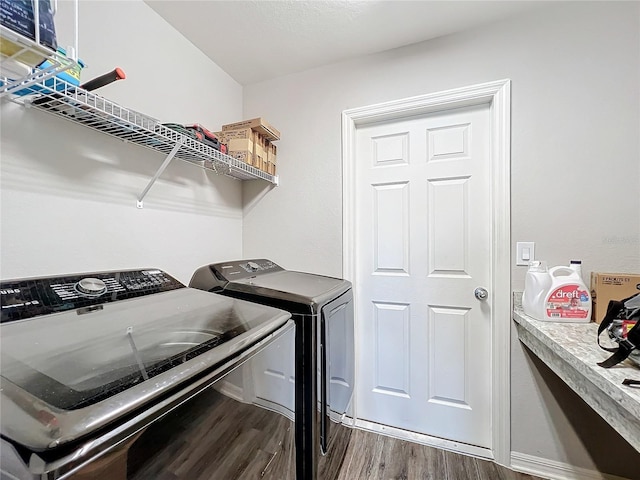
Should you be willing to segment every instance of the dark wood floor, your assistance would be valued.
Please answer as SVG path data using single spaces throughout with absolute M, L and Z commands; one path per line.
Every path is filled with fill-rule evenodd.
M 356 429 L 352 434 L 346 456 L 342 466 L 338 480 L 544 480 L 539 478 L 513 471 L 492 462 L 454 453 Z
M 129 451 L 128 479 L 133 480 L 293 480 L 293 460 L 292 453 L 293 432 L 291 422 L 280 415 L 263 409 L 241 404 L 209 390 L 148 429 Z M 336 442 L 334 448 L 344 449 L 346 443 L 346 454 L 341 466 L 334 455 L 330 470 L 340 471 L 336 480 L 544 480 L 515 472 L 488 461 L 404 441 L 357 429 L 346 429 L 348 434 L 332 436 L 345 439 Z M 320 473 L 326 472 L 329 467 L 320 461 Z
M 128 480 L 232 480 L 236 479 L 259 480 L 295 480 L 294 438 L 293 423 L 280 414 L 234 401 L 210 389 L 174 411 L 161 421 L 149 427 L 129 451 Z

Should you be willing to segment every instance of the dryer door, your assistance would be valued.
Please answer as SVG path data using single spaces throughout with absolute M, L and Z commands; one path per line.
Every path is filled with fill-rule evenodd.
M 343 415 L 347 413 L 351 403 L 354 387 L 355 366 L 354 343 L 354 311 L 352 289 L 322 307 L 320 318 L 320 356 L 319 360 L 320 378 L 320 444 L 322 453 L 326 454 L 329 449 L 332 432 L 331 422 L 341 424 Z

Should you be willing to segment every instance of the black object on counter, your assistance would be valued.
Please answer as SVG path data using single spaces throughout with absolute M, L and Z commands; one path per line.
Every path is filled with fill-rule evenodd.
M 638 305 L 640 294 L 635 294 L 621 301 L 612 300 L 609 302 L 605 316 L 598 328 L 598 344 L 602 349 L 613 353 L 609 358 L 596 364 L 604 368 L 611 368 L 629 357 L 633 351 L 640 348 L 640 309 Z M 629 320 L 635 322 L 634 326 L 625 335 L 619 336 L 614 335 L 615 339 L 619 346 L 617 348 L 605 347 L 600 342 L 600 334 L 613 325 L 624 320 Z

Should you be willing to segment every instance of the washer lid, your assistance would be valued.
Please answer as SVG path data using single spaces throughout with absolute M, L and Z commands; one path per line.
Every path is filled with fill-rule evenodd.
M 188 383 L 201 374 L 227 361 L 253 345 L 284 324 L 291 317 L 288 312 L 187 288 L 175 290 L 102 305 L 87 312 L 78 309 L 2 324 L 0 330 L 2 345 L 0 400 L 2 404 L 0 422 L 2 435 L 33 450 L 46 450 L 66 443 L 88 434 L 153 401 L 177 386 Z
M 284 270 L 237 280 L 229 283 L 225 289 L 246 292 L 255 295 L 293 302 L 311 305 L 321 305 L 345 292 L 351 288 L 351 283 L 346 280 L 314 274 Z

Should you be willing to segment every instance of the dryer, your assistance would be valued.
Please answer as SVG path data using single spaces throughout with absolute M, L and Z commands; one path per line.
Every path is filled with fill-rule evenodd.
M 264 382 L 264 387 L 257 394 L 266 404 L 285 405 L 293 411 L 296 442 L 296 477 L 300 480 L 332 480 L 336 478 L 345 455 L 351 432 L 349 421 L 355 374 L 353 293 L 351 283 L 342 279 L 308 273 L 286 270 L 268 259 L 251 259 L 210 264 L 197 269 L 190 282 L 191 287 L 282 309 L 290 312 L 296 325 L 295 334 L 280 341 L 280 353 L 278 358 L 263 357 L 262 375 L 282 378 L 281 388 L 275 390 L 273 381 Z

